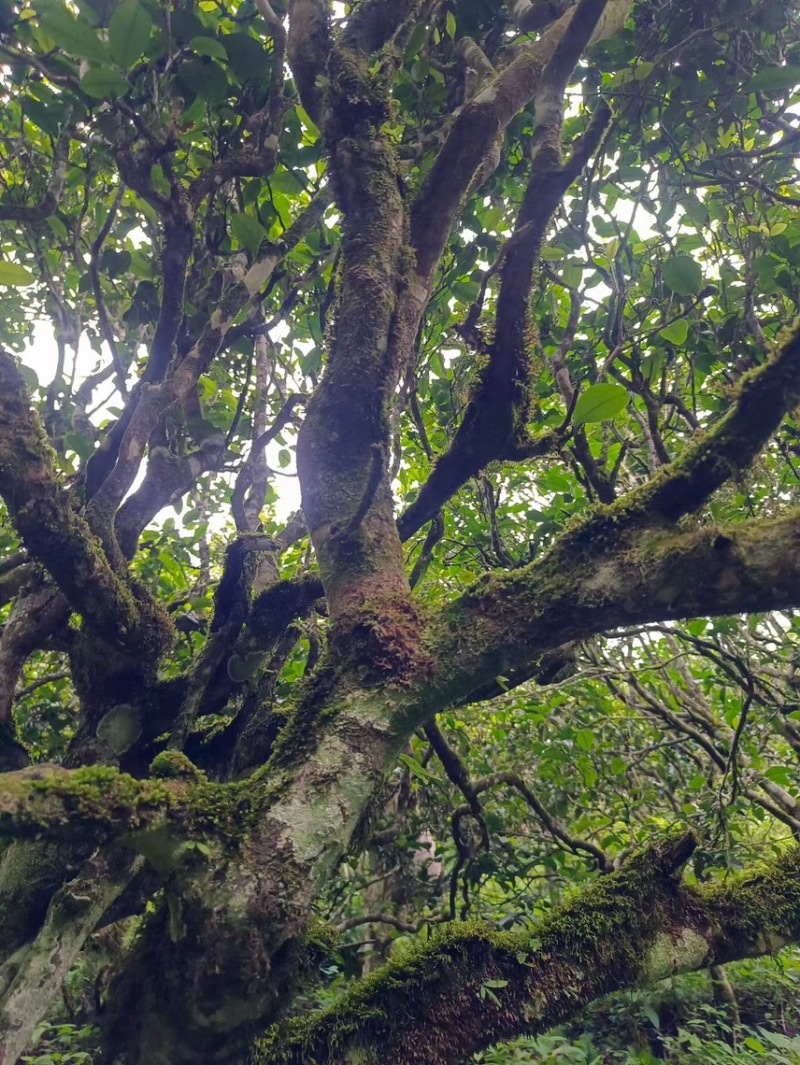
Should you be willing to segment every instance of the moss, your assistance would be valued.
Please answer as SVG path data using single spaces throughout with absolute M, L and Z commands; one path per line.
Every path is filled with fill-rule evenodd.
M 633 853 L 621 870 L 601 878 L 564 903 L 556 913 L 532 927 L 503 932 L 481 922 L 453 923 L 435 928 L 428 943 L 397 951 L 384 968 L 358 983 L 341 1001 L 315 1014 L 275 1027 L 257 1044 L 253 1061 L 265 1065 L 294 1065 L 298 1060 L 321 1061 L 342 1048 L 369 1047 L 365 1061 L 391 1055 L 396 1062 L 449 1061 L 447 1039 L 459 1039 L 471 1025 L 471 1037 L 482 1046 L 528 1029 L 531 1033 L 554 1023 L 612 987 L 631 985 L 643 970 L 647 946 L 668 923 L 664 910 L 672 894 L 663 885 L 693 849 L 694 838 L 684 833 L 672 833 Z M 427 1002 L 427 1015 L 436 1017 L 439 1047 L 428 1046 L 429 1057 L 418 1057 L 418 1035 L 407 1023 L 409 1016 L 419 1016 L 418 1002 Z M 431 1038 L 430 1026 L 421 1021 L 422 1038 Z M 481 994 L 486 987 L 496 986 L 493 999 Z
M 159 753 L 152 761 L 150 767 L 151 776 L 163 779 L 178 779 L 198 781 L 207 779 L 205 773 L 197 767 L 191 761 L 184 753 L 176 750 L 167 750 Z
M 123 833 L 152 830 L 165 823 L 185 840 L 206 836 L 230 847 L 238 847 L 255 824 L 268 799 L 266 790 L 257 788 L 249 781 L 226 784 L 212 783 L 179 752 L 165 752 L 154 760 L 164 775 L 142 782 L 109 766 L 90 766 L 69 771 L 59 768 L 28 770 L 13 779 L 10 774 L 5 777 L 0 807 L 10 822 L 19 826 L 57 833 L 61 826 L 85 822 L 87 827 Z
M 800 848 L 793 846 L 774 863 L 761 865 L 729 878 L 723 885 L 703 885 L 693 889 L 705 908 L 718 914 L 720 925 L 735 928 L 735 937 L 754 945 L 772 940 L 787 942 L 800 937 Z

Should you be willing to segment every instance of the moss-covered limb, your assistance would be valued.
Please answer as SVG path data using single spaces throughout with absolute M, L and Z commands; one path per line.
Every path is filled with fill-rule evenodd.
M 399 293 L 409 268 L 406 215 L 395 148 L 385 128 L 390 115 L 388 88 L 360 54 L 340 45 L 329 55 L 326 109 L 329 116 L 325 131 L 330 147 L 330 171 L 337 203 L 342 213 L 342 247 L 336 310 L 326 372 L 310 403 L 298 438 L 297 461 L 305 515 L 318 562 L 332 622 L 332 645 L 336 654 L 356 667 L 372 664 L 376 676 L 411 674 L 416 663 L 419 627 L 405 574 L 403 554 L 395 524 L 387 458 L 391 451 L 390 409 L 402 368 L 394 359 L 390 341 Z
M 191 765 L 180 752 L 166 752 L 153 761 L 153 779 L 139 780 L 106 766 L 93 766 L 70 770 L 60 767 L 43 765 L 0 775 L 0 835 L 45 837 L 65 840 L 85 838 L 87 834 L 99 839 L 124 837 L 133 849 L 144 849 L 144 834 L 168 827 L 178 838 L 191 839 L 205 836 L 226 843 L 236 843 L 252 822 L 258 799 L 258 789 L 247 785 L 220 785 L 207 781 L 199 771 L 189 772 Z
M 342 682 L 336 689 L 328 676 L 310 687 L 307 703 L 296 713 L 262 779 L 251 777 L 244 786 L 253 795 L 263 786 L 269 791 L 260 807 L 254 810 L 231 860 L 209 861 L 181 876 L 180 897 L 171 922 L 180 929 L 173 943 L 165 929 L 170 923 L 164 914 L 147 930 L 113 997 L 123 1012 L 120 1023 L 131 1061 L 177 1065 L 232 1061 L 235 1051 L 276 1016 L 298 963 L 297 954 L 318 894 L 335 870 L 337 862 L 363 822 L 365 810 L 378 789 L 400 741 L 394 728 L 392 707 L 410 695 L 403 687 L 347 693 Z M 138 980 L 148 987 L 146 996 L 139 997 L 136 1019 L 123 1011 Z
M 730 408 L 724 416 L 651 480 L 608 507 L 600 507 L 582 523 L 575 526 L 574 537 L 590 540 L 607 535 L 612 528 L 617 536 L 628 529 L 654 522 L 667 523 L 698 510 L 715 491 L 750 465 L 779 427 L 785 415 L 800 403 L 800 323 L 778 340 L 768 361 L 742 376 Z
M 800 603 L 800 514 L 793 511 L 779 518 L 703 528 L 689 532 L 651 532 L 615 543 L 612 523 L 607 538 L 571 544 L 569 532 L 544 558 L 510 574 L 487 575 L 430 621 L 426 648 L 431 660 L 442 664 L 431 677 L 420 715 L 432 706 L 465 700 L 500 676 L 524 677 L 544 653 L 564 643 L 629 624 L 790 608 Z
M 73 509 L 69 497 L 59 484 L 51 451 L 42 424 L 30 407 L 23 382 L 12 356 L 0 350 L 0 492 L 21 539 L 32 557 L 46 567 L 74 610 L 82 615 L 85 624 L 104 639 L 124 649 L 158 661 L 170 641 L 170 629 L 166 616 L 140 593 L 136 596 L 124 577 L 113 569 L 85 520 Z
M 724 961 L 774 951 L 800 937 L 800 851 L 793 849 L 771 866 L 703 892 L 680 885 L 676 872 L 695 846 L 692 836 L 672 836 L 641 850 L 618 871 L 594 881 L 540 923 L 512 932 L 498 932 L 484 925 L 449 925 L 428 944 L 407 955 L 402 954 L 330 1008 L 311 1017 L 276 1027 L 254 1046 L 250 1065 L 376 1065 L 390 1060 L 394 1065 L 456 1065 L 484 1047 L 524 1034 L 538 1034 L 576 1014 L 592 1000 L 607 993 Z
M 0 966 L 0 1061 L 15 1063 L 29 1045 L 36 1025 L 45 1017 L 59 993 L 68 971 L 105 912 L 124 889 L 142 861 L 127 852 L 117 851 L 106 855 L 98 852 L 84 867 L 77 877 L 62 886 L 52 899 L 43 925 L 35 939 Z

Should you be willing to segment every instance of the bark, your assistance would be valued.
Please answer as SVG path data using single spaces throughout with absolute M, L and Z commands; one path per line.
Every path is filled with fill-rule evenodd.
M 681 883 L 677 872 L 696 846 L 692 836 L 672 836 L 649 845 L 627 860 L 620 870 L 598 880 L 547 918 L 513 932 L 499 932 L 487 926 L 454 926 L 434 935 L 433 942 L 409 957 L 400 956 L 324 1012 L 279 1027 L 256 1044 L 251 1065 L 371 1065 L 389 1060 L 395 1065 L 457 1065 L 481 1049 L 516 1036 L 539 1034 L 579 1013 L 585 1005 L 604 994 L 742 958 L 773 952 L 800 936 L 800 850 L 793 848 L 770 866 L 744 874 L 738 880 L 702 889 Z
M 0 1047 L 0 1065 L 16 1061 L 29 1045 L 39 1019 L 49 1009 L 53 988 L 60 987 L 88 937 L 137 870 L 138 864 L 129 852 L 117 851 L 107 856 L 97 854 L 80 876 L 62 886 L 51 901 L 45 923 L 34 941 L 7 959 L 0 968 L 0 988 L 3 992 L 0 1010 L 0 1032 L 4 1033 Z

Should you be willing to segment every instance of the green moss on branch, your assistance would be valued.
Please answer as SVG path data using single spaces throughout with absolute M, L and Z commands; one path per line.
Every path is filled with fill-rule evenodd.
M 385 968 L 359 984 L 337 1004 L 314 1015 L 275 1027 L 255 1046 L 250 1065 L 348 1065 L 392 1061 L 394 1065 L 445 1065 L 512 1036 L 540 1033 L 578 1012 L 589 1002 L 605 993 L 721 961 L 773 951 L 800 936 L 800 850 L 794 848 L 768 868 L 704 891 L 680 885 L 676 873 L 696 845 L 692 835 L 670 834 L 635 853 L 617 872 L 601 878 L 566 901 L 552 916 L 533 926 L 503 933 L 481 924 L 453 924 L 438 932 L 429 944 L 396 956 Z

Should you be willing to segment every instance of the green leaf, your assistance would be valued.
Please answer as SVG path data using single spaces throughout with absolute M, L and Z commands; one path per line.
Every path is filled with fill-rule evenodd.
M 652 1006 L 645 1004 L 643 1008 L 645 1015 L 650 1021 L 654 1028 L 658 1031 L 661 1027 L 660 1018 L 658 1013 Z
M 577 732 L 575 737 L 577 745 L 582 749 L 586 751 L 591 750 L 594 745 L 594 731 L 591 729 L 582 729 Z
M 224 45 L 213 37 L 199 36 L 190 40 L 188 47 L 197 54 L 220 59 L 227 62 L 228 58 L 228 54 Z
M 435 778 L 420 762 L 405 754 L 401 754 L 397 760 L 407 767 L 411 774 L 426 783 L 434 782 Z
M 663 279 L 668 288 L 678 295 L 690 296 L 696 294 L 701 290 L 703 283 L 702 271 L 700 266 L 690 255 L 677 255 L 665 262 L 663 266 Z
M 445 26 L 448 37 L 455 38 L 457 26 L 455 17 L 451 11 L 448 11 L 446 17 L 446 21 Z
M 179 79 L 193 94 L 210 103 L 220 103 L 227 98 L 229 88 L 226 73 L 217 63 L 205 57 L 191 60 L 180 67 Z
M 94 441 L 87 437 L 79 433 L 70 430 L 64 433 L 64 441 L 65 449 L 75 452 L 81 459 L 86 460 L 91 457 L 95 449 Z
M 108 27 L 110 49 L 113 58 L 122 68 L 129 69 L 139 59 L 146 48 L 149 40 L 152 22 L 149 14 L 140 0 L 122 0 L 112 16 Z
M 242 655 L 235 653 L 229 658 L 227 669 L 230 679 L 237 683 L 243 683 L 251 678 L 264 662 L 266 655 L 262 652 L 252 652 Z
M 242 80 L 268 78 L 270 71 L 270 57 L 259 41 L 243 33 L 234 33 L 226 36 L 224 40 L 225 49 L 227 53 L 229 64 L 236 76 Z
M 785 66 L 773 67 L 768 67 L 760 71 L 743 86 L 743 92 L 749 92 L 761 90 L 766 91 L 778 91 L 791 88 L 800 83 L 800 66 L 790 64 Z
M 765 771 L 764 776 L 772 782 L 783 786 L 787 786 L 797 782 L 797 774 L 791 772 L 786 766 L 772 766 Z
M 689 331 L 689 322 L 685 319 L 678 319 L 659 330 L 659 335 L 671 343 L 677 346 L 683 345 L 687 339 Z
M 256 254 L 262 242 L 267 238 L 267 230 L 253 217 L 241 211 L 230 218 L 230 229 L 237 242 L 251 252 Z
M 38 24 L 56 43 L 59 48 L 72 55 L 101 63 L 108 61 L 110 52 L 106 43 L 99 38 L 97 31 L 86 22 L 75 19 L 63 3 L 53 0 L 37 0 L 34 6 L 38 16 Z
M 17 367 L 18 372 L 29 392 L 34 392 L 40 387 L 40 383 L 37 374 L 32 368 L 27 366 L 23 363 L 19 363 Z
M 767 1051 L 763 1044 L 755 1036 L 748 1036 L 743 1040 L 743 1044 L 749 1049 L 760 1055 L 765 1055 Z
M 428 28 L 428 23 L 421 22 L 416 25 L 409 38 L 406 48 L 404 56 L 405 61 L 409 61 L 417 56 L 427 38 Z
M 130 87 L 126 79 L 111 67 L 91 67 L 80 81 L 81 87 L 88 95 L 99 99 L 112 98 L 124 95 Z
M 25 117 L 44 132 L 53 136 L 57 136 L 60 128 L 60 122 L 63 117 L 63 111 L 60 116 L 51 103 L 45 104 L 40 101 L 32 99 L 25 99 L 24 104 Z
M 0 261 L 0 285 L 4 286 L 19 287 L 24 287 L 34 283 L 36 278 L 24 267 L 15 263 Z
M 578 426 L 593 422 L 599 422 L 612 419 L 624 409 L 628 401 L 628 394 L 626 389 L 620 385 L 608 383 L 602 383 L 591 386 L 581 394 L 576 404 L 573 421 Z
M 136 707 L 128 704 L 118 704 L 110 709 L 100 720 L 96 729 L 97 739 L 114 754 L 121 754 L 130 748 L 140 736 L 142 730 L 140 713 Z

